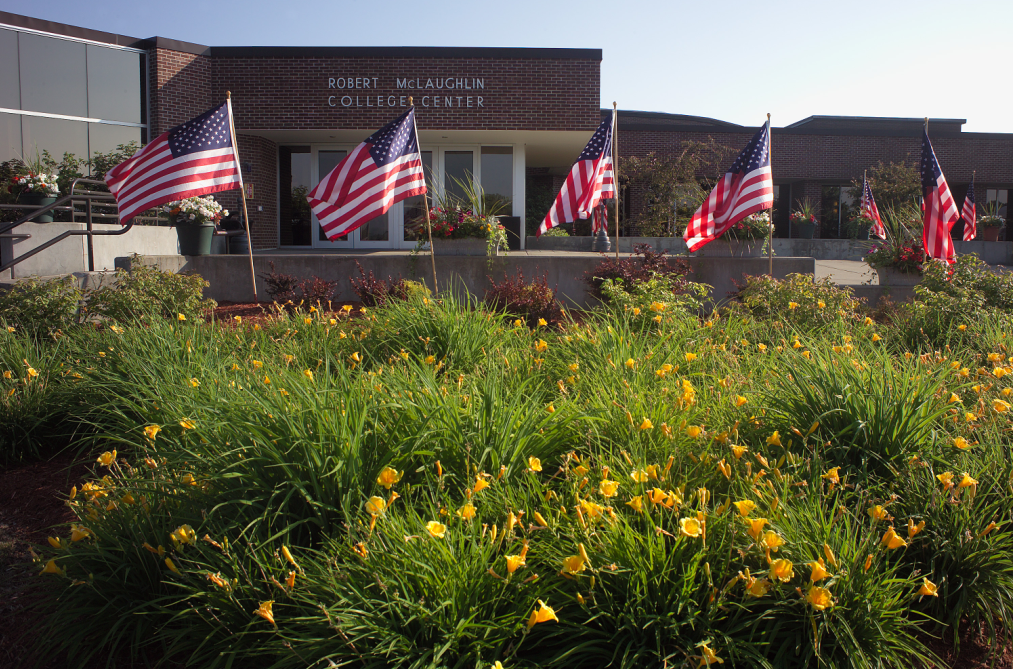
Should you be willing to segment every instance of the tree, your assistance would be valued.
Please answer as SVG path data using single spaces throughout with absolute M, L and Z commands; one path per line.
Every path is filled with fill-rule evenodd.
M 879 210 L 886 208 L 895 208 L 918 200 L 922 194 L 920 174 L 918 168 L 904 162 L 884 164 L 881 160 L 877 165 L 868 170 L 867 177 Z M 861 197 L 862 187 L 862 179 L 854 179 L 852 183 L 856 193 Z
M 676 154 L 660 156 L 653 152 L 644 157 L 631 156 L 620 160 L 620 175 L 624 182 L 623 187 L 630 189 L 634 202 L 627 223 L 639 229 L 640 234 L 646 236 L 665 236 L 680 232 L 707 195 L 725 159 L 734 150 L 709 138 L 707 142 L 691 141 L 683 143 Z

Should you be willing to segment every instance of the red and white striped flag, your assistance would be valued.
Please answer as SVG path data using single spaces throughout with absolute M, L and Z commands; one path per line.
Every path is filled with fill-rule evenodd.
M 719 237 L 733 225 L 752 213 L 773 207 L 773 187 L 770 156 L 770 129 L 768 120 L 758 131 L 692 217 L 684 234 L 689 250 L 694 251 Z
M 961 215 L 964 222 L 963 241 L 972 241 L 976 236 L 976 203 L 974 189 L 974 177 L 972 174 L 972 181 L 968 188 L 963 205 Z
M 427 192 L 422 161 L 416 133 L 414 106 L 402 115 L 370 136 L 347 156 L 309 192 L 307 199 L 323 230 L 329 239 L 333 240 L 348 234 L 374 218 L 383 214 L 395 203 Z
M 230 100 L 222 105 L 167 131 L 139 150 L 129 159 L 112 168 L 106 175 L 105 180 L 116 200 L 121 224 L 140 213 L 169 202 L 238 188 L 242 180 L 237 152 L 232 140 Z
M 870 185 L 863 175 L 863 191 L 861 201 L 861 212 L 864 217 L 874 222 L 870 231 L 883 240 L 887 238 L 884 226 L 872 193 Z
M 923 192 L 922 209 L 924 213 L 923 241 L 927 257 L 944 260 L 949 264 L 955 263 L 954 248 L 949 232 L 959 217 L 955 202 L 937 160 L 926 129 L 923 133 L 923 141 L 921 167 L 921 176 Z
M 614 174 L 612 158 L 612 146 L 614 113 L 608 118 L 603 120 L 587 145 L 574 164 L 552 206 L 547 213 L 536 234 L 538 236 L 564 222 L 569 222 L 590 217 L 600 200 L 614 197 Z

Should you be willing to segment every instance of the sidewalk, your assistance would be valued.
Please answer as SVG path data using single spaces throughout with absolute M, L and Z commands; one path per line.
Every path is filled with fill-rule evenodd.
M 841 285 L 856 285 L 867 284 L 878 285 L 878 274 L 863 261 L 833 260 L 817 260 L 815 262 L 815 279 L 830 277 L 834 283 Z

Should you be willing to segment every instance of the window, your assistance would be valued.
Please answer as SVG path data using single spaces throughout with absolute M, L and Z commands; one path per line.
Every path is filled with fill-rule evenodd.
M 482 146 L 481 151 L 481 183 L 487 203 L 500 202 L 503 206 L 499 213 L 505 216 L 513 216 L 512 202 L 513 196 L 513 147 L 492 147 Z
M 87 44 L 87 83 L 88 117 L 136 123 L 143 123 L 141 106 L 142 100 L 141 90 L 142 84 L 142 55 L 133 52 L 117 50 Z
M 773 194 L 774 200 L 773 204 L 772 221 L 774 225 L 773 237 L 786 238 L 790 236 L 789 222 L 790 208 L 791 184 L 775 184 L 773 187 Z
M 305 198 L 310 186 L 311 153 L 309 146 L 297 147 L 284 146 L 279 148 L 279 218 L 280 224 L 279 237 L 281 246 L 306 245 L 311 244 L 311 222 L 309 205 Z
M 116 150 L 121 145 L 125 145 L 132 141 L 141 144 L 141 128 L 126 126 L 92 123 L 88 123 L 89 151 L 92 156 L 97 153 L 108 153 Z
M 22 152 L 21 116 L 19 115 L 4 113 L 0 113 L 0 162 L 21 158 Z
M 986 189 L 986 195 L 985 206 L 989 208 L 994 207 L 999 207 L 998 215 L 1004 218 L 1008 218 L 1007 212 L 1008 210 L 1008 197 L 1009 191 L 1005 189 Z
M 0 29 L 0 107 L 11 109 L 21 109 L 18 45 L 18 32 Z
M 820 238 L 833 239 L 840 238 L 842 234 L 843 223 L 853 217 L 854 209 L 858 204 L 858 195 L 853 188 L 846 186 L 823 186 L 822 190 L 819 234 Z
M 57 114 L 84 117 L 88 117 L 86 51 L 86 44 L 27 33 L 19 33 L 21 99 L 22 109 Z M 77 155 L 87 155 L 86 151 Z
M 85 160 L 88 155 L 88 124 L 82 121 L 71 121 L 44 117 L 22 116 L 23 144 L 26 158 L 34 158 L 37 150 L 40 155 L 47 150 L 55 160 L 60 161 L 65 152 L 74 154 L 78 159 Z

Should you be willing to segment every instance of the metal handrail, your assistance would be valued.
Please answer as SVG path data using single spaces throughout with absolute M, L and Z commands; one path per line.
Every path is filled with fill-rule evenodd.
M 15 228 L 34 219 L 40 215 L 55 210 L 66 210 L 68 203 L 72 212 L 72 217 L 76 218 L 74 209 L 76 204 L 83 204 L 85 208 L 86 230 L 68 230 L 27 252 L 0 266 L 0 273 L 72 236 L 87 236 L 89 271 L 94 271 L 94 253 L 93 236 L 117 236 L 127 233 L 134 225 L 133 218 L 119 230 L 103 230 L 97 231 L 93 229 L 93 218 L 102 215 L 93 213 L 93 205 L 106 205 L 115 204 L 115 197 L 108 192 L 90 190 L 77 192 L 78 184 L 104 185 L 104 182 L 90 179 L 78 178 L 72 182 L 69 194 L 58 199 L 51 204 L 35 208 L 32 212 L 15 222 L 6 224 L 0 224 L 0 234 L 8 233 Z

